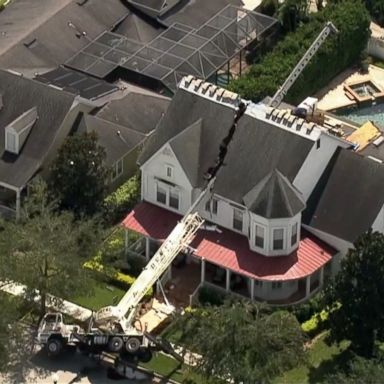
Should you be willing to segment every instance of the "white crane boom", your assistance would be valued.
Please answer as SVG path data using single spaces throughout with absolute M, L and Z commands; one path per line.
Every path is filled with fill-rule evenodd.
M 329 35 L 331 32 L 338 33 L 337 29 L 332 22 L 327 22 L 326 26 L 323 29 L 309 48 L 288 77 L 283 84 L 277 91 L 269 103 L 269 106 L 276 108 L 282 101 L 284 97 L 288 91 L 302 72 L 306 66 Z
M 135 315 L 136 309 L 147 291 L 151 288 L 166 270 L 178 254 L 191 243 L 196 232 L 202 225 L 204 221 L 195 210 L 197 206 L 212 187 L 214 183 L 215 179 L 213 178 L 199 196 L 182 219 L 176 226 L 132 285 L 120 301 L 116 306 L 108 306 L 101 309 L 95 315 L 94 320 L 97 326 L 101 326 L 115 322 L 119 322 L 125 333 L 131 326 Z M 127 318 L 124 317 L 129 312 Z

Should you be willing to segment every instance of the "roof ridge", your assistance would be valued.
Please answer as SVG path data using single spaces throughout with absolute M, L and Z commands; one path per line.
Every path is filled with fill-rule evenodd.
M 293 216 L 293 210 L 291 206 L 290 202 L 288 198 L 285 186 L 287 183 L 288 182 L 277 168 L 276 167 L 277 175 L 279 176 L 277 179 L 284 201 L 285 205 L 287 208 L 290 215 L 291 216 Z

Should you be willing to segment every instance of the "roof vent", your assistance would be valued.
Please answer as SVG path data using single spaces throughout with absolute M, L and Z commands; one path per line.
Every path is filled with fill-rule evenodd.
M 384 138 L 382 135 L 380 136 L 375 140 L 374 139 L 373 144 L 375 147 L 379 147 L 384 141 Z
M 27 42 L 24 42 L 25 47 L 30 48 L 32 48 L 37 45 L 37 38 L 35 38 Z
M 88 1 L 89 0 L 83 0 L 75 2 L 77 3 L 77 5 L 81 6 L 85 5 Z

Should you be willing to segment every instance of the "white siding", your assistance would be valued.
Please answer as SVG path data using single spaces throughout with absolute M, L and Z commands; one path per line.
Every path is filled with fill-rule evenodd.
M 352 243 L 313 228 L 306 225 L 302 226 L 320 239 L 324 241 L 340 252 L 334 256 L 332 262 L 331 260 L 332 266 L 332 275 L 335 275 L 339 271 L 340 267 L 340 261 L 347 253 L 350 248 L 354 248 Z
M 294 294 L 298 289 L 298 280 L 293 280 L 291 281 L 286 281 L 282 282 L 281 288 L 277 288 L 273 289 L 271 281 L 263 281 L 261 286 L 255 284 L 255 290 L 254 292 L 256 299 L 269 300 L 282 300 L 287 298 Z
M 292 184 L 302 193 L 306 202 L 310 195 L 337 147 L 340 146 L 347 147 L 347 144 L 336 138 L 325 134 L 321 134 L 319 140 L 319 147 L 318 149 L 316 141 Z
M 163 180 L 167 182 L 175 184 L 178 188 L 179 192 L 179 208 L 178 212 L 182 214 L 186 213 L 191 204 L 191 199 L 192 187 L 185 173 L 170 146 L 166 144 L 141 167 L 142 175 L 142 187 L 141 191 L 143 200 L 147 201 L 160 206 L 165 206 L 158 203 L 156 198 L 157 184 L 158 180 Z M 169 166 L 173 169 L 172 177 L 167 177 L 167 166 Z M 175 211 L 169 207 L 164 208 Z

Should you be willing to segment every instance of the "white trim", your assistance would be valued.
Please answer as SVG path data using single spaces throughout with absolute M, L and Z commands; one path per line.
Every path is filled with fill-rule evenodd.
M 119 178 L 124 172 L 124 157 L 122 157 L 116 161 L 112 166 L 112 170 L 111 181 L 112 182 Z M 121 164 L 121 170 L 119 173 L 119 164 Z M 114 177 L 114 173 L 116 173 L 115 175 Z

